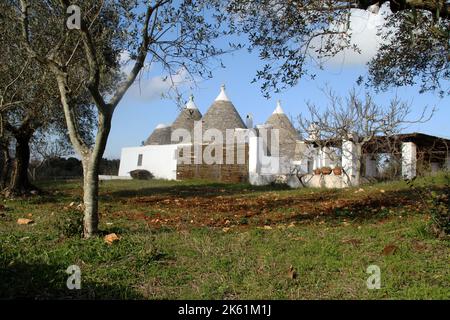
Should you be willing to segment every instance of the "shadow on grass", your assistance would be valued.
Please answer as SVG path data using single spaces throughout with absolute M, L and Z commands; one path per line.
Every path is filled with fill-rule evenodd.
M 377 195 L 369 195 L 365 197 L 343 201 L 337 201 L 331 206 L 323 209 L 318 202 L 314 211 L 310 213 L 294 215 L 281 221 L 287 223 L 297 221 L 311 220 L 320 216 L 328 221 L 344 219 L 342 218 L 357 220 L 379 220 L 385 218 L 391 214 L 390 210 L 396 211 L 403 208 L 407 210 L 415 211 L 420 211 L 424 204 L 418 193 L 408 189 L 393 190 Z M 439 187 L 432 188 L 437 191 L 443 189 Z M 417 191 L 421 192 L 422 188 L 417 188 Z
M 221 195 L 225 195 L 244 194 L 256 192 L 290 190 L 289 186 L 280 184 L 264 186 L 253 186 L 249 184 L 238 183 L 234 184 L 230 183 L 229 184 L 221 183 L 203 183 L 205 184 L 181 185 L 174 185 L 149 187 L 138 189 L 128 189 L 110 192 L 106 195 L 102 195 L 103 198 L 115 197 L 113 198 L 126 198 L 140 196 L 149 196 L 153 195 L 164 196 L 174 196 L 182 198 L 186 198 L 194 196 L 199 197 L 215 197 Z
M 31 264 L 19 263 L 11 265 L 5 265 L 5 263 L 1 263 L 0 268 L 0 299 L 142 299 L 142 296 L 128 287 L 91 282 L 83 280 L 83 273 L 81 276 L 81 290 L 69 290 L 66 285 L 67 280 L 70 275 L 66 274 L 66 266 L 39 264 Z

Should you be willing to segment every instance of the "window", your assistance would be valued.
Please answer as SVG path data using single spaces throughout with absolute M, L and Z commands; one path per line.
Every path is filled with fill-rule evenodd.
M 142 166 L 143 154 L 139 154 L 138 157 L 137 166 Z

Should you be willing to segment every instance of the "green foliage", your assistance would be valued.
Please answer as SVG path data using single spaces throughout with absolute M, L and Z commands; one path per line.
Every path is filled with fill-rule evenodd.
M 54 226 L 60 235 L 67 238 L 76 237 L 81 237 L 83 232 L 83 213 L 77 210 L 72 209 L 62 213 L 55 219 Z
M 450 185 L 447 183 L 447 187 L 443 193 L 430 192 L 428 201 L 431 218 L 431 228 L 434 233 L 439 236 L 446 236 L 450 235 Z
M 408 180 L 407 183 L 408 187 L 415 192 L 425 205 L 427 210 L 430 215 L 430 220 L 429 231 L 434 235 L 440 237 L 450 236 L 450 176 L 448 173 L 444 175 L 445 182 L 443 190 L 434 190 L 434 184 L 429 184 L 420 187 L 415 183 L 416 179 Z
M 450 276 L 448 265 L 449 241 L 430 236 L 427 219 L 422 210 L 415 210 L 421 202 L 403 180 L 364 187 L 364 192 L 353 193 L 356 189 L 334 190 L 307 189 L 281 190 L 238 184 L 211 183 L 195 181 L 129 180 L 125 181 L 106 181 L 101 184 L 101 229 L 107 233 L 116 232 L 121 239 L 112 245 L 107 245 L 100 236 L 87 240 L 76 236 L 60 237 L 61 232 L 55 221 L 60 221 L 63 230 L 76 219 L 81 219 L 81 212 L 60 210 L 62 206 L 79 201 L 80 182 L 48 182 L 38 185 L 46 191 L 59 190 L 52 198 L 43 198 L 37 203 L 26 200 L 6 200 L 0 227 L 0 298 L 69 299 L 358 299 L 449 299 L 448 280 Z M 280 206 L 266 207 L 272 221 L 265 221 L 264 213 L 258 213 L 259 222 L 249 217 L 231 221 L 232 227 L 225 232 L 222 227 L 191 226 L 190 219 L 198 220 L 202 214 L 200 208 L 182 205 L 190 197 L 221 199 L 217 196 L 236 202 L 253 198 L 265 200 L 269 204 L 287 200 L 288 215 L 295 213 L 309 203 L 319 207 L 329 204 L 333 198 L 345 203 L 345 208 L 316 216 L 302 212 L 299 220 L 284 220 L 287 215 L 279 212 Z M 382 271 L 382 286 L 380 290 L 368 290 L 366 286 L 366 267 L 372 264 L 378 265 Z M 82 272 L 82 290 L 68 290 L 66 268 L 71 265 L 79 265 Z M 156 212 L 163 219 L 188 215 L 187 221 L 179 220 L 174 224 L 158 228 L 141 213 Z M 442 175 L 433 180 L 429 177 L 418 179 L 414 182 L 417 188 L 429 187 L 441 195 L 445 184 Z M 159 201 L 140 202 L 135 200 L 153 200 L 156 192 L 164 198 L 179 199 L 179 204 L 163 204 Z M 377 197 L 377 201 L 390 197 L 398 200 L 383 208 L 366 201 Z M 16 219 L 29 212 L 36 223 L 26 226 L 17 224 Z M 248 216 L 252 208 L 230 208 L 231 215 Z M 363 210 L 370 209 L 370 214 L 363 216 L 354 208 L 353 203 L 360 203 Z M 288 271 L 291 264 L 299 276 L 295 279 L 289 278 Z M 207 224 L 214 215 L 210 210 L 204 210 Z M 219 212 L 219 220 L 224 220 L 224 212 Z M 264 228 L 264 222 L 270 223 L 271 228 Z M 418 202 L 402 202 L 411 199 Z M 388 252 L 389 247 L 396 249 Z

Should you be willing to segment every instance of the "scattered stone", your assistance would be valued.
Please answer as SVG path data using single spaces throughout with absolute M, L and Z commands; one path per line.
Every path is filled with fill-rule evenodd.
M 222 229 L 223 232 L 227 232 L 231 229 L 229 227 L 225 227 Z
M 114 243 L 115 242 L 119 241 L 121 239 L 114 233 L 110 233 L 112 234 L 109 234 L 104 237 L 104 241 L 108 244 L 110 245 Z
M 21 225 L 28 225 L 34 223 L 34 221 L 30 219 L 23 218 L 19 218 L 17 221 L 18 224 Z
M 294 188 L 294 189 L 303 187 L 299 179 L 296 175 L 290 175 L 287 179 L 287 184 L 290 188 Z
M 265 224 L 264 229 L 269 230 L 273 229 L 272 228 L 271 226 L 266 225 Z

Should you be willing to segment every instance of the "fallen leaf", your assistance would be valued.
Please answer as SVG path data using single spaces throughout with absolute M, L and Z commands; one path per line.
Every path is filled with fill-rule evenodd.
M 296 279 L 297 277 L 297 273 L 293 267 L 292 264 L 289 268 L 288 273 L 288 277 L 291 279 Z
M 228 232 L 230 229 L 231 228 L 225 227 L 221 230 L 224 232 Z
M 108 244 L 110 245 L 119 240 L 121 239 L 114 233 L 110 233 L 112 234 L 109 234 L 104 237 L 104 241 Z
M 272 228 L 271 226 L 266 225 L 265 224 L 264 229 L 269 230 L 273 229 Z
M 34 223 L 34 221 L 30 219 L 23 218 L 19 218 L 17 221 L 18 224 L 21 225 L 28 225 Z
M 396 245 L 390 244 L 386 246 L 385 246 L 383 250 L 382 249 L 382 254 L 386 256 L 389 255 L 394 254 L 398 249 L 398 247 Z
M 362 243 L 362 241 L 358 239 L 345 239 L 341 241 L 342 243 L 347 244 L 358 245 Z
M 418 241 L 414 241 L 413 244 L 414 249 L 418 251 L 422 251 L 426 249 L 427 248 L 426 244 L 425 244 L 422 242 Z

